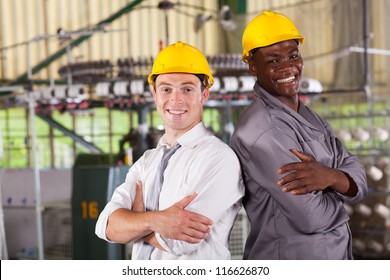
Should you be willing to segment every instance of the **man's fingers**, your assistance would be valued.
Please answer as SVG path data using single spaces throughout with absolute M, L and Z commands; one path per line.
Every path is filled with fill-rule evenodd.
M 180 210 L 176 215 L 180 222 L 178 223 L 186 227 L 195 229 L 199 230 L 203 232 L 208 232 L 209 230 L 209 226 L 213 225 L 212 224 L 212 220 L 207 217 L 197 213 L 189 211 L 184 209 L 185 210 Z
M 201 228 L 204 232 L 208 231 L 208 227 L 212 225 L 212 220 L 208 218 L 207 217 L 197 213 L 187 211 L 188 214 L 190 215 L 189 218 L 193 223 L 195 223 L 197 224 L 192 226 L 195 228 Z
M 304 169 L 305 167 L 302 162 L 297 162 L 299 163 L 289 163 L 279 168 L 277 171 L 278 174 L 281 174 L 292 171 Z
M 313 157 L 309 155 L 299 151 L 295 149 L 290 149 L 290 152 L 294 154 L 296 156 L 302 161 L 312 161 L 313 159 Z
M 292 172 L 282 177 L 277 183 L 279 186 L 283 186 L 290 183 L 295 180 L 300 179 L 304 177 L 304 174 L 300 173 L 296 171 L 294 172 Z
M 212 225 L 212 221 L 204 216 L 198 215 L 200 216 L 195 222 L 192 218 L 190 225 L 189 224 L 189 229 L 192 231 L 196 231 L 202 234 L 206 234 L 210 232 L 210 226 Z M 199 238 L 202 238 L 202 236 L 199 236 Z
M 312 159 L 308 160 L 307 160 L 300 162 L 289 163 L 279 168 L 277 171 L 278 174 L 281 174 L 292 171 L 303 171 L 308 169 L 312 169 L 312 164 L 314 163 Z
M 136 194 L 134 200 L 133 208 L 132 209 L 133 211 L 137 211 L 139 212 L 144 211 L 143 195 L 142 188 L 142 183 L 141 181 L 137 181 L 136 190 Z
M 190 215 L 189 218 L 194 221 L 199 222 L 210 225 L 212 224 L 212 221 L 208 218 L 200 214 L 198 214 L 194 212 L 186 211 L 187 214 Z M 175 205 L 181 209 L 183 209 L 186 207 L 195 199 L 197 195 L 196 193 L 192 193 L 191 195 L 185 197 L 181 200 L 175 204 Z
M 196 192 L 179 201 L 170 207 L 162 211 L 157 212 L 160 216 L 155 225 L 154 231 L 159 233 L 161 236 L 188 242 L 191 243 L 197 243 L 205 239 L 210 231 L 210 228 L 212 224 L 212 220 L 205 216 L 185 209 L 196 197 Z
M 303 179 L 298 179 L 285 184 L 286 185 L 282 185 L 282 190 L 283 192 L 287 192 L 299 189 L 304 188 L 310 184 L 309 180 L 305 179 L 307 178 L 301 178 Z
M 139 192 L 142 196 L 142 183 L 139 179 L 136 183 L 137 187 L 136 186 L 137 191 L 137 195 Z
M 295 162 L 289 163 L 279 168 L 277 171 L 278 174 L 282 174 L 291 171 L 298 170 L 307 168 L 306 165 L 308 163 L 314 162 L 315 160 L 312 156 L 299 151 L 295 149 L 290 149 L 290 152 L 300 159 L 302 161 L 300 162 Z
M 206 238 L 209 232 L 209 229 L 205 230 L 207 231 L 202 231 L 196 228 L 187 228 L 184 233 L 185 234 L 192 238 L 200 240 L 202 240 Z
M 179 239 L 180 240 L 190 243 L 195 244 L 201 242 L 203 239 L 196 238 L 188 235 L 186 234 L 184 234 L 180 236 Z
M 184 241 L 192 243 L 197 243 L 205 239 L 210 231 L 210 228 L 207 226 L 196 223 L 193 223 L 193 224 L 185 229 L 182 235 L 181 235 Z
M 196 193 L 192 193 L 191 195 L 185 197 L 181 200 L 176 203 L 175 205 L 181 209 L 183 209 L 189 205 L 195 198 L 197 195 Z

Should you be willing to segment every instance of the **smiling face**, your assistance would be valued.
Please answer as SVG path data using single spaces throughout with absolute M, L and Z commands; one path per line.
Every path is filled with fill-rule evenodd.
M 252 56 L 249 62 L 249 69 L 253 75 L 257 76 L 257 81 L 265 90 L 285 104 L 291 107 L 293 109 L 297 111 L 299 83 L 303 70 L 303 62 L 295 40 L 287 40 L 268 46 L 259 48 Z
M 209 96 L 209 90 L 203 87 L 199 78 L 193 74 L 181 73 L 158 74 L 155 84 L 155 90 L 152 91 L 157 111 L 164 124 L 167 141 L 171 144 L 179 137 L 199 123 L 202 119 L 203 107 Z

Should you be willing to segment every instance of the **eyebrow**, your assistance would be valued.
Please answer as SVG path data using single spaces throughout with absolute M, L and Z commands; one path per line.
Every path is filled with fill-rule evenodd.
M 185 82 L 180 85 L 191 85 L 196 86 L 196 83 L 192 82 Z
M 170 83 L 166 82 L 161 82 L 161 84 L 160 82 L 158 86 L 165 85 L 172 85 Z
M 279 57 L 280 55 L 280 53 L 275 52 L 273 53 L 265 54 L 265 57 Z M 296 52 L 299 52 L 299 49 L 297 48 L 295 48 L 291 50 L 288 52 L 289 55 Z
M 191 85 L 196 86 L 196 84 L 194 82 L 186 81 L 182 83 L 181 82 L 179 86 L 187 85 Z M 167 86 L 173 86 L 173 84 L 168 82 L 161 82 L 158 86 L 166 85 Z

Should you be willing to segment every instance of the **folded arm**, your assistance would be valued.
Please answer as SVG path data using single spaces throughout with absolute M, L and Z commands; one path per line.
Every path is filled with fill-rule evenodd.
M 197 173 L 191 172 L 187 178 L 187 187 L 192 191 L 197 192 L 197 198 L 185 209 L 201 214 L 210 218 L 213 222 L 215 227 L 226 227 L 226 234 L 229 233 L 233 225 L 235 216 L 241 207 L 241 199 L 244 194 L 244 187 L 242 182 L 241 171 L 238 159 L 232 150 L 222 152 L 216 150 L 212 154 L 208 151 L 208 156 L 214 160 L 206 164 L 201 160 L 194 161 L 192 168 L 199 171 Z M 157 233 L 157 238 L 162 246 L 169 252 L 178 255 L 187 255 L 197 250 L 205 240 L 195 243 L 190 243 L 178 238 L 174 239 L 168 237 L 161 233 Z
M 352 178 L 346 173 L 338 169 L 325 166 L 315 160 L 315 158 L 310 155 L 301 152 L 294 149 L 290 152 L 299 158 L 302 162 L 293 162 L 285 165 L 278 169 L 279 174 L 286 174 L 278 181 L 278 185 L 282 187 L 283 192 L 290 192 L 295 195 L 300 195 L 309 193 L 315 191 L 321 191 L 329 187 L 341 194 L 352 197 L 356 195 L 358 191 L 358 187 Z
M 282 188 L 277 184 L 282 180 L 283 176 L 277 172 L 280 168 L 288 163 L 297 162 L 297 157 L 285 148 L 290 147 L 297 150 L 301 148 L 300 144 L 294 138 L 278 129 L 266 131 L 251 147 L 248 159 L 243 161 L 243 165 L 246 173 L 259 186 L 263 188 L 268 192 L 275 202 L 277 206 L 296 229 L 304 233 L 326 232 L 335 228 L 339 225 L 340 217 L 344 217 L 346 214 L 342 204 L 342 200 L 332 191 L 324 191 L 310 192 L 303 195 L 293 195 L 289 192 L 283 192 Z M 276 157 L 275 151 L 279 151 Z M 245 139 L 241 139 L 244 143 Z
M 132 210 L 122 208 L 118 209 L 111 214 L 108 219 L 106 231 L 106 235 L 109 240 L 120 243 L 125 243 L 137 240 L 142 238 L 153 245 L 158 245 L 153 242 L 154 238 L 152 233 L 158 232 L 170 238 L 178 239 L 192 243 L 196 243 L 205 238 L 213 221 L 206 217 L 196 213 L 184 210 L 187 205 L 195 199 L 196 193 L 184 198 L 170 207 L 162 211 L 144 211 L 142 192 L 142 185 L 139 181 L 137 184 L 137 191 Z M 157 247 L 161 249 L 161 246 L 154 246 Z

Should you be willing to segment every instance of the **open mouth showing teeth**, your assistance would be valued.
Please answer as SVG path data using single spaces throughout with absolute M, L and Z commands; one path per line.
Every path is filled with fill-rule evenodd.
M 290 77 L 283 79 L 279 79 L 278 78 L 277 83 L 287 83 L 291 82 L 295 80 L 295 77 L 294 76 L 290 76 Z
M 178 110 L 168 110 L 169 113 L 174 115 L 178 115 L 186 113 L 184 112 L 186 111 Z

